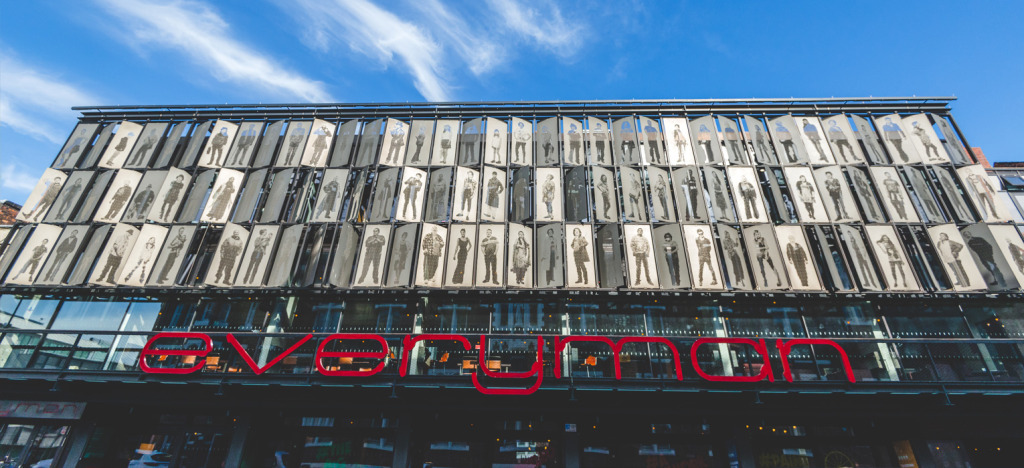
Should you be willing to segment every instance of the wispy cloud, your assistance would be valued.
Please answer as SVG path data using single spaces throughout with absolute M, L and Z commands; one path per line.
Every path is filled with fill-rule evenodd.
M 378 61 L 386 67 L 398 61 L 413 76 L 416 89 L 427 99 L 433 101 L 450 101 L 450 90 L 442 76 L 442 60 L 444 52 L 442 46 L 419 27 L 365 0 L 297 0 L 285 3 L 285 8 L 294 13 L 300 13 L 302 21 L 311 26 L 307 36 L 319 49 L 328 50 L 332 43 L 346 44 L 354 50 Z
M 42 169 L 35 173 L 28 167 L 20 163 L 8 161 L 0 164 L 0 194 L 0 198 L 6 198 L 19 203 L 31 192 L 40 177 Z M 19 194 L 24 196 L 11 199 L 13 194 Z
M 50 143 L 60 143 L 64 141 L 63 128 L 74 121 L 75 115 L 70 108 L 77 105 L 99 104 L 98 99 L 67 82 L 57 74 L 38 69 L 21 61 L 9 52 L 3 50 L 0 54 L 0 69 L 3 73 L 2 84 L 0 88 L 0 124 L 8 127 L 19 133 Z
M 518 0 L 488 0 L 488 4 L 498 15 L 508 29 L 534 43 L 542 48 L 546 49 L 564 59 L 568 59 L 577 53 L 585 37 L 586 29 L 582 23 L 566 21 L 557 5 L 550 2 L 544 2 L 536 7 L 529 6 Z
M 196 65 L 206 69 L 217 81 L 255 87 L 265 92 L 284 97 L 312 102 L 333 101 L 324 83 L 308 78 L 277 63 L 273 59 L 232 36 L 230 26 L 219 13 L 205 3 L 189 0 L 167 1 L 143 0 L 97 0 L 97 4 L 107 12 L 119 19 L 120 23 L 106 25 L 109 31 L 131 45 L 138 43 L 152 44 L 181 52 Z
M 480 75 L 490 71 L 501 63 L 505 54 L 502 46 L 497 43 L 493 38 L 488 36 L 486 31 L 474 30 L 464 18 L 446 7 L 440 0 L 417 0 L 413 4 L 439 38 L 443 39 L 445 44 L 456 52 L 474 75 Z

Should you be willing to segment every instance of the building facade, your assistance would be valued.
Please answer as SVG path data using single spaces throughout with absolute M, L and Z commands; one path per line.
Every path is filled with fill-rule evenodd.
M 80 121 L 23 206 L 0 249 L 0 454 L 13 466 L 238 466 L 261 467 L 391 466 L 924 467 L 1019 466 L 1022 456 L 1014 410 L 1022 409 L 1024 247 L 1018 174 L 978 165 L 951 115 L 949 98 L 573 102 L 82 108 Z

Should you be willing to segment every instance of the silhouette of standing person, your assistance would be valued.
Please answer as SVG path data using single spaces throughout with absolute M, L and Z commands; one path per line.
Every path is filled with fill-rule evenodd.
M 212 165 L 220 166 L 221 164 L 220 160 L 223 155 L 223 151 L 228 142 L 228 132 L 226 127 L 222 127 L 218 133 L 214 134 L 207 149 L 207 154 L 210 156 L 207 164 Z
M 576 124 L 570 124 L 570 128 L 567 133 L 569 140 L 569 153 L 565 157 L 576 164 L 581 164 L 582 134 L 578 132 Z
M 512 248 L 512 265 L 511 270 L 515 275 L 516 284 L 524 285 L 525 279 L 525 275 L 530 265 L 530 244 L 526 241 L 524 232 L 519 231 L 517 239 Z
M 313 132 L 314 138 L 312 146 L 313 154 L 310 160 L 310 165 L 317 166 L 321 157 L 326 149 L 328 145 L 327 139 L 329 134 L 329 130 L 327 126 L 322 126 Z
M 672 132 L 674 144 L 677 150 L 677 158 L 676 163 L 683 163 L 684 150 L 688 145 L 689 143 L 682 130 L 681 129 L 679 124 L 675 124 Z
M 586 263 L 590 261 L 588 249 L 589 244 L 588 240 L 583 237 L 581 229 L 575 228 L 573 231 L 573 239 L 570 246 L 572 248 L 577 277 L 576 284 L 589 284 L 588 273 Z
M 514 154 L 515 158 L 513 162 L 520 163 L 527 163 L 527 144 L 529 143 L 531 136 L 529 131 L 525 127 L 525 122 L 518 122 L 517 127 L 514 133 L 514 138 L 515 142 L 514 149 Z
M 795 236 L 790 236 L 786 249 L 786 256 L 789 261 L 794 267 L 802 287 L 808 286 L 808 277 L 807 264 L 809 259 L 807 254 L 802 245 L 796 242 Z
M 372 264 L 372 276 L 373 284 L 379 284 L 379 272 L 383 248 L 386 242 L 385 237 L 380 234 L 380 229 L 375 227 L 371 235 L 365 240 L 364 259 L 363 268 L 359 279 L 359 283 L 363 283 Z
M 401 155 L 401 150 L 405 143 L 405 131 L 403 123 L 396 122 L 390 134 L 390 148 L 385 163 L 397 164 Z
M 497 253 L 498 239 L 492 233 L 492 229 L 487 229 L 485 237 L 482 239 L 480 244 L 483 251 L 485 266 L 485 274 L 484 283 L 491 282 L 496 285 L 499 284 L 499 280 L 496 267 L 497 263 Z
M 223 276 L 223 283 L 228 286 L 232 286 L 232 276 L 234 273 L 235 264 L 243 248 L 242 241 L 237 231 L 232 233 L 231 237 L 222 242 L 220 249 L 221 256 L 215 277 L 215 282 L 220 283 Z
M 54 258 L 43 280 L 49 282 L 53 280 L 57 272 L 61 271 L 61 267 L 65 261 L 75 250 L 78 245 L 79 238 L 77 238 L 78 230 L 74 228 L 71 232 L 69 237 L 60 242 L 54 250 Z
M 187 239 L 185 235 L 185 228 L 181 227 L 178 231 L 176 235 L 168 244 L 167 250 L 168 249 L 163 266 L 157 280 L 157 284 L 165 284 L 168 280 L 167 276 L 174 265 L 176 259 L 185 246 L 185 243 Z
M 184 187 L 184 175 L 178 175 L 170 184 L 160 208 L 159 219 L 166 222 L 168 217 L 174 214 L 171 210 L 174 205 L 179 199 L 181 192 Z
M 897 247 L 890 239 L 887 235 L 883 235 L 876 243 L 880 245 L 883 251 L 887 256 L 891 271 L 892 276 L 894 280 L 894 287 L 899 287 L 899 279 L 902 278 L 904 288 L 909 287 L 907 282 L 906 275 L 903 267 L 904 263 Z M 900 276 L 897 278 L 897 270 Z
M 314 217 L 319 219 L 330 218 L 334 210 L 340 188 L 339 182 L 337 178 L 332 178 L 332 180 L 325 185 L 321 192 L 321 201 Z
M 106 262 L 98 277 L 100 281 L 113 284 L 117 282 L 115 276 L 128 249 L 128 244 L 134 235 L 134 231 L 127 231 L 112 241 L 111 248 L 107 256 Z
M 737 186 L 744 203 L 744 210 L 747 219 L 756 219 L 759 215 L 759 211 L 757 205 L 757 196 L 756 189 L 752 183 L 745 177 L 743 177 Z
M 741 285 L 745 285 L 745 279 L 743 263 L 739 251 L 739 243 L 731 235 L 728 231 L 723 231 L 722 246 L 728 257 L 732 267 L 732 271 L 735 278 L 735 283 Z
M 659 147 L 658 136 L 659 131 L 656 127 L 652 125 L 652 122 L 648 122 L 644 128 L 645 135 L 646 135 L 648 151 L 651 161 L 655 164 L 662 164 L 661 152 Z
M 420 163 L 420 156 L 422 148 L 425 142 L 425 129 L 421 127 L 415 139 L 415 150 L 413 155 L 409 162 L 414 163 Z
M 416 173 L 412 179 L 406 181 L 403 193 L 405 200 L 403 206 L 403 217 L 405 217 L 408 208 L 412 203 L 413 218 L 417 218 L 417 208 L 419 204 L 417 198 L 423 184 L 422 179 L 422 174 Z
M 905 151 L 903 147 L 904 139 L 906 135 L 899 125 L 893 122 L 891 118 L 887 117 L 885 119 L 885 123 L 882 128 L 884 138 L 892 144 L 897 150 L 901 159 L 905 162 L 909 162 L 909 156 Z
M 441 236 L 437 233 L 437 229 L 435 226 L 431 231 L 424 236 L 421 245 L 421 249 L 424 255 L 424 279 L 427 281 L 432 281 L 437 270 L 439 261 L 441 257 L 445 243 Z
M 547 214 L 545 217 L 548 219 L 553 219 L 553 206 L 555 194 L 555 189 L 554 176 L 549 174 L 544 183 L 542 189 L 542 200 L 545 205 Z
M 802 119 L 803 128 L 802 128 L 805 135 L 812 144 L 819 155 L 819 160 L 827 162 L 828 160 L 825 155 L 824 149 L 821 143 L 821 138 L 816 125 L 811 124 L 808 119 Z
M 835 211 L 837 215 L 837 219 L 849 218 L 844 205 L 842 202 L 841 187 L 839 180 L 834 177 L 830 171 L 825 173 L 826 178 L 824 184 L 827 192 L 833 203 Z
M 446 164 L 448 153 L 452 146 L 452 133 L 450 125 L 445 125 L 442 132 L 440 144 L 441 150 L 441 157 L 440 164 Z
M 597 188 L 601 196 L 604 216 L 605 220 L 612 220 L 608 210 L 611 208 L 612 199 L 611 190 L 608 182 L 607 175 L 603 174 L 600 177 L 600 181 L 597 185 Z
M 104 215 L 103 220 L 113 220 L 123 208 L 131 195 L 132 191 L 130 184 L 126 182 L 122 186 L 117 189 L 111 199 L 107 213 Z
M 229 177 L 225 184 L 218 188 L 211 197 L 213 204 L 209 212 L 205 218 L 209 221 L 218 220 L 226 216 L 226 212 L 232 199 L 233 195 L 236 190 L 234 186 L 234 177 Z
M 906 208 L 904 204 L 904 197 L 900 183 L 893 179 L 891 173 L 886 172 L 883 184 L 885 186 L 890 202 L 894 207 L 897 212 L 898 217 L 902 220 L 908 220 L 907 215 Z
M 827 130 L 827 137 L 836 147 L 845 164 L 849 162 L 846 154 L 848 150 L 852 158 L 855 154 L 852 146 L 843 130 L 840 128 L 835 120 L 829 120 L 829 127 Z
M 36 269 L 40 267 L 41 262 L 49 251 L 49 247 L 46 245 L 49 243 L 49 239 L 43 238 L 41 243 L 32 249 L 31 255 L 26 263 L 23 265 L 18 274 L 11 278 L 13 280 L 27 273 L 31 281 L 35 275 Z
M 714 267 L 712 265 L 711 256 L 712 242 L 704 234 L 703 228 L 697 230 L 698 237 L 694 241 L 697 248 L 699 268 L 698 269 L 698 282 L 702 287 L 704 283 L 704 268 L 706 266 L 711 274 L 711 281 L 710 285 L 717 285 L 717 280 Z
M 766 266 L 771 269 L 776 280 L 776 287 L 781 286 L 781 278 L 775 267 L 771 256 L 769 252 L 769 247 L 767 241 L 762 234 L 757 230 L 753 230 L 752 236 L 757 249 L 756 256 L 762 276 L 763 284 L 769 284 L 766 275 Z
M 155 237 L 150 237 L 143 246 L 143 250 L 141 251 L 136 264 L 128 274 L 124 277 L 123 282 L 128 282 L 132 276 L 136 271 L 141 270 L 139 276 L 139 282 L 143 282 L 146 277 L 146 269 L 155 253 L 156 244 Z
M 775 131 L 777 140 L 782 144 L 788 160 L 791 163 L 795 163 L 798 159 L 792 134 L 788 128 L 784 126 L 781 122 L 777 122 Z
M 991 285 L 1005 284 L 1005 279 L 998 266 L 995 260 L 993 246 L 983 238 L 975 236 L 969 231 L 964 231 L 963 236 L 968 246 L 977 256 L 983 266 L 990 274 L 994 279 L 988 283 Z M 1016 266 L 1020 267 L 1022 263 L 1018 262 Z M 1010 252 L 1013 253 L 1013 248 Z M 1011 243 L 1011 247 L 1014 247 Z
M 294 157 L 298 152 L 298 148 L 303 142 L 305 135 L 305 128 L 300 124 L 291 132 L 288 141 L 288 149 L 286 155 L 285 166 L 290 166 Z
M 250 255 L 246 270 L 243 279 L 243 284 L 251 284 L 255 281 L 260 265 L 268 250 L 272 237 L 265 229 L 260 229 L 256 238 L 253 242 L 253 249 Z
M 647 239 L 643 237 L 643 229 L 637 229 L 637 235 L 630 241 L 630 246 L 636 262 L 635 285 L 639 285 L 641 269 L 642 267 L 647 284 L 653 285 L 650 275 L 649 266 L 650 244 Z
M 796 184 L 795 184 L 799 197 L 805 208 L 810 219 L 815 219 L 814 205 L 816 201 L 815 191 L 814 187 L 807 179 L 805 175 L 800 175 Z
M 662 247 L 666 262 L 668 266 L 669 273 L 672 286 L 678 286 L 680 283 L 679 247 L 677 242 L 673 238 L 671 234 L 667 233 L 664 236 L 664 242 Z
M 257 135 L 257 131 L 255 130 L 256 124 L 249 124 L 246 130 L 242 132 L 234 149 L 232 159 L 230 163 L 233 166 L 239 164 L 241 157 L 248 154 L 248 150 L 255 142 Z
M 701 124 L 698 129 L 697 138 L 698 146 L 701 147 L 705 157 L 705 163 L 711 163 L 713 160 L 713 151 L 712 149 L 713 141 L 710 129 L 705 124 Z
M 471 243 L 466 234 L 466 229 L 460 229 L 460 236 L 455 242 L 453 255 L 452 259 L 456 261 L 455 271 L 453 272 L 452 279 L 452 284 L 461 284 L 463 283 L 466 267 L 466 263 L 471 247 Z
M 33 209 L 26 212 L 25 216 L 26 218 L 31 217 L 32 221 L 37 221 L 53 204 L 56 200 L 63 186 L 61 177 L 54 177 L 47 186 L 47 187 Z
M 936 244 L 936 249 L 939 255 L 942 260 L 954 274 L 954 286 L 970 286 L 969 278 L 964 268 L 960 258 L 960 254 L 964 247 L 963 243 L 952 241 L 946 233 L 940 233 L 938 242 Z

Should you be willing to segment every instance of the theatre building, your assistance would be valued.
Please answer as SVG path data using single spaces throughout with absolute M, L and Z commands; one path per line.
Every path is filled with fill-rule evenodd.
M 1024 240 L 1021 235 L 1024 167 L 989 168 L 977 160 L 951 114 L 952 98 L 832 99 L 100 107 L 76 108 L 82 117 L 0 241 L 0 466 L 164 467 L 894 467 L 1024 467 L 1024 385 Z

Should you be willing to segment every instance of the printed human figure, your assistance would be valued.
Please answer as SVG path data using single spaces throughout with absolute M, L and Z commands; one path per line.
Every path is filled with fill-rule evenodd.
M 379 279 L 380 263 L 382 259 L 382 251 L 386 241 L 385 237 L 380 234 L 380 229 L 374 226 L 372 234 L 365 240 L 363 267 L 358 283 L 363 283 L 372 264 L 372 276 L 373 284 L 379 284 Z
M 920 141 L 926 151 L 926 156 L 929 161 L 941 161 L 941 158 L 937 150 L 937 146 L 932 142 L 930 137 L 924 128 L 920 126 L 918 121 L 913 121 L 911 131 Z M 935 157 L 931 157 L 933 153 Z
M 513 133 L 514 145 L 514 163 L 518 163 L 525 164 L 527 161 L 527 145 L 531 138 L 530 133 L 526 127 L 524 122 L 517 122 L 516 128 Z
M 79 230 L 73 229 L 68 237 L 59 243 L 54 250 L 54 257 L 51 264 L 44 277 L 44 282 L 50 282 L 54 280 L 56 274 L 60 271 L 63 264 L 70 255 L 74 253 L 79 241 L 77 235 Z
M 612 198 L 611 189 L 609 185 L 607 175 L 603 173 L 597 186 L 598 191 L 601 196 L 604 219 L 610 220 L 611 218 L 609 211 L 612 205 Z
M 116 283 L 115 275 L 124 257 L 128 252 L 128 244 L 134 235 L 134 231 L 126 231 L 113 240 L 110 250 L 107 256 L 105 264 L 99 276 L 99 281 L 110 283 Z
M 453 284 L 463 284 L 464 276 L 466 269 L 466 261 L 471 248 L 471 242 L 467 236 L 465 229 L 460 229 L 460 236 L 456 241 L 454 247 L 454 251 L 452 259 L 456 261 L 455 271 L 453 272 L 452 281 Z
M 767 135 L 764 132 L 759 124 L 754 125 L 754 143 L 757 152 L 761 154 L 761 159 L 768 162 L 771 158 L 772 152 L 769 147 Z
M 152 184 L 148 184 L 145 188 L 137 193 L 134 198 L 125 215 L 125 219 L 133 219 L 144 216 L 148 213 L 152 203 L 155 199 L 155 192 L 152 187 Z
M 883 184 L 886 189 L 889 200 L 896 210 L 898 217 L 902 220 L 907 220 L 907 214 L 904 202 L 904 197 L 901 184 L 892 178 L 892 174 L 887 172 L 883 181 Z
M 314 138 L 312 146 L 313 154 L 310 160 L 310 164 L 314 166 L 318 165 L 319 160 L 324 153 L 328 145 L 327 140 L 329 130 L 327 126 L 322 126 L 315 130 L 312 134 Z
M 808 119 L 802 119 L 802 129 L 805 135 L 811 142 L 818 154 L 819 160 L 827 162 L 828 160 L 825 155 L 823 147 L 821 143 L 821 138 L 816 125 L 810 123 Z
M 711 163 L 713 159 L 713 154 L 712 149 L 713 141 L 710 129 L 704 124 L 700 124 L 697 135 L 697 141 L 698 145 L 702 150 L 704 154 L 705 163 Z
M 555 146 L 552 142 L 552 135 L 549 130 L 546 126 L 542 131 L 542 148 L 544 151 L 544 163 L 549 165 L 552 161 L 551 153 L 555 150 Z
M 901 256 L 898 248 L 887 235 L 883 235 L 876 243 L 880 245 L 888 260 L 894 282 L 893 287 L 899 287 L 899 279 L 902 278 L 904 288 L 909 287 L 907 282 L 906 275 L 904 268 L 904 262 Z M 899 277 L 897 277 L 897 270 L 899 273 Z
M 697 199 L 699 191 L 697 177 L 692 168 L 685 170 L 682 184 L 685 190 L 687 203 L 685 216 L 685 220 L 688 221 L 697 217 Z
M 499 241 L 492 233 L 492 229 L 487 229 L 484 237 L 480 242 L 485 264 L 485 276 L 483 283 L 491 282 L 496 285 L 499 284 L 499 278 L 497 272 L 497 249 Z
M 680 282 L 679 246 L 670 233 L 666 233 L 664 236 L 664 242 L 662 246 L 663 253 L 668 267 L 672 286 L 678 286 Z
M 157 283 L 162 284 L 166 283 L 168 279 L 167 277 L 178 256 L 185 246 L 186 239 L 185 230 L 182 226 L 178 231 L 175 237 L 168 243 L 167 252 L 163 266 L 157 280 Z
M 419 163 L 422 148 L 425 142 L 426 135 L 425 134 L 425 128 L 420 127 L 414 143 L 416 148 L 410 160 L 410 163 Z
M 430 192 L 431 190 L 430 199 L 434 201 L 431 207 L 431 219 L 441 218 L 447 214 L 448 182 L 447 180 L 441 180 L 435 177 L 431 179 Z
M 462 153 L 464 158 L 470 158 L 474 153 L 478 138 L 475 124 L 470 124 L 464 128 L 461 144 L 463 147 Z
M 1015 244 L 1008 243 L 1009 250 L 1011 254 L 1012 259 L 1015 265 L 1020 273 L 1024 274 L 1024 249 Z M 965 233 L 965 238 L 967 238 L 967 233 Z
M 249 148 L 253 146 L 257 137 L 256 124 L 249 124 L 246 130 L 243 131 L 239 136 L 237 143 L 231 156 L 231 162 L 228 164 L 233 166 L 243 162 L 240 158 L 248 154 Z
M 600 123 L 596 123 L 592 131 L 595 133 L 595 139 L 597 158 L 598 163 L 605 164 L 605 145 L 607 136 L 603 129 L 603 125 Z
M 793 136 L 789 129 L 780 122 L 777 122 L 775 131 L 777 140 L 783 145 L 784 151 L 789 162 L 793 163 L 797 162 L 797 155 Z
M 500 151 L 501 141 L 499 129 L 495 129 L 492 134 L 491 142 L 492 156 L 491 164 L 501 164 L 500 156 L 499 151 Z
M 711 255 L 712 244 L 711 240 L 704 236 L 704 229 L 698 229 L 695 244 L 697 248 L 699 266 L 698 269 L 698 282 L 700 286 L 704 286 L 704 268 L 706 266 L 711 275 L 711 281 L 710 285 L 717 285 L 717 280 L 715 270 L 712 264 Z
M 642 215 L 641 201 L 642 193 L 642 186 L 638 178 L 634 173 L 630 173 L 630 184 L 631 188 L 628 195 L 630 212 L 630 220 L 640 220 L 644 219 Z
M 11 278 L 13 280 L 27 273 L 30 280 L 34 277 L 37 268 L 39 268 L 42 261 L 45 257 L 49 250 L 48 244 L 50 240 L 44 238 L 39 245 L 33 248 L 28 261 L 23 265 L 18 274 Z
M 728 211 L 729 207 L 727 200 L 723 183 L 721 177 L 718 173 L 714 173 L 714 176 L 712 180 L 712 185 L 714 193 L 716 206 L 724 213 Z
M 134 132 L 129 132 L 127 136 L 124 136 L 119 139 L 117 144 L 115 144 L 114 149 L 115 150 L 103 165 L 109 166 L 113 165 L 113 161 L 117 159 L 121 153 L 127 150 L 128 141 L 130 137 L 134 136 Z
M 842 219 L 849 218 L 842 200 L 841 187 L 839 180 L 834 177 L 831 171 L 826 171 L 824 185 L 833 203 L 834 209 L 837 214 L 837 219 Z
M 207 153 L 209 157 L 207 164 L 212 165 L 220 166 L 221 164 L 220 160 L 223 155 L 223 151 L 228 142 L 228 132 L 226 127 L 221 127 L 218 133 L 214 134 L 211 139 L 210 144 L 207 148 Z
M 389 175 L 377 184 L 377 191 L 371 215 L 372 219 L 390 218 L 391 201 L 393 198 L 394 185 L 394 180 L 390 173 Z
M 61 154 L 61 157 L 57 165 L 58 167 L 62 167 L 66 165 L 67 161 L 73 159 L 74 155 L 78 153 L 83 149 L 83 145 L 86 144 L 86 129 L 83 128 L 79 130 L 74 139 Z
M 155 144 L 154 138 L 151 136 L 147 136 L 139 145 L 136 149 L 135 155 L 129 163 L 128 166 L 133 166 L 141 164 L 146 161 L 146 154 L 152 149 Z
M 107 213 L 103 216 L 103 220 L 113 220 L 125 205 L 131 195 L 132 190 L 129 183 L 125 182 L 122 186 L 117 189 L 111 198 L 109 207 Z
M 671 218 L 668 205 L 668 186 L 663 175 L 658 174 L 658 179 L 654 186 L 655 195 L 659 202 L 665 219 Z
M 450 125 L 445 125 L 442 132 L 440 145 L 441 147 L 441 157 L 440 164 L 446 164 L 448 153 L 452 147 L 452 133 Z
M 496 210 L 499 208 L 500 198 L 501 195 L 504 191 L 504 185 L 501 180 L 499 180 L 497 172 L 492 172 L 490 178 L 487 183 L 487 191 L 486 204 L 490 207 Z
M 978 196 L 979 201 L 986 218 L 998 218 L 994 204 L 994 191 L 988 181 L 984 180 L 981 176 L 972 173 L 968 175 L 967 180 L 971 187 Z
M 588 249 L 589 241 L 582 236 L 582 231 L 578 228 L 574 228 L 573 233 L 573 239 L 570 246 L 573 251 L 573 256 L 576 269 L 577 278 L 574 284 L 584 284 L 589 285 L 588 271 L 586 265 L 590 260 Z M 552 233 L 549 230 L 549 235 Z M 551 250 L 554 251 L 554 246 Z
M 786 257 L 795 268 L 798 277 L 803 287 L 808 286 L 808 273 L 807 269 L 808 257 L 807 253 L 801 244 L 797 243 L 795 236 L 790 236 L 786 249 Z
M 396 122 L 390 134 L 390 146 L 387 157 L 385 161 L 386 164 L 397 164 L 402 153 L 402 149 L 405 143 L 405 133 L 404 126 L 401 122 Z
M 816 201 L 816 198 L 814 186 L 808 181 L 805 175 L 800 175 L 795 186 L 797 190 L 799 198 L 803 204 L 811 219 L 815 219 L 814 205 Z
M 620 128 L 620 132 L 622 135 L 621 149 L 624 157 L 622 161 L 634 161 L 633 151 L 635 150 L 636 144 L 634 135 L 635 133 L 631 124 L 628 120 L 622 122 Z
M 77 201 L 77 196 L 82 189 L 82 178 L 76 178 L 73 184 L 66 188 L 66 192 L 58 209 L 57 216 L 58 219 L 65 219 L 66 212 L 73 207 L 73 203 Z
M 400 238 L 396 252 L 394 256 L 394 261 L 393 268 L 396 273 L 396 278 L 402 278 L 407 265 L 407 263 L 410 251 L 410 246 L 408 240 L 408 232 L 402 232 Z
M 581 157 L 580 157 L 582 145 L 582 134 L 577 129 L 577 125 L 572 123 L 567 133 L 569 140 L 569 154 L 566 155 L 566 158 L 576 164 L 581 164 Z
M 647 284 L 653 285 L 650 275 L 649 266 L 650 244 L 648 240 L 643 235 L 643 229 L 637 229 L 637 235 L 630 241 L 630 246 L 636 262 L 635 285 L 639 285 L 641 269 L 642 267 Z
M 873 196 L 866 178 L 861 172 L 856 171 L 853 178 L 858 192 L 864 201 L 863 205 L 867 208 L 871 218 L 874 219 L 878 219 L 879 215 L 876 209 L 875 205 L 872 201 Z
M 544 217 L 548 219 L 553 219 L 553 206 L 555 194 L 555 184 L 553 175 L 549 174 L 542 186 L 542 201 L 544 202 L 547 215 Z
M 320 198 L 321 198 L 320 204 L 316 211 L 314 218 L 321 219 L 330 218 L 337 202 L 340 188 L 340 185 L 337 177 L 333 177 L 321 190 Z
M 253 248 L 251 252 L 243 279 L 243 284 L 252 284 L 255 280 L 262 260 L 266 255 L 272 236 L 266 229 L 260 229 L 256 238 L 253 242 Z
M 145 243 L 136 263 L 126 276 L 124 276 L 123 282 L 128 282 L 132 276 L 137 271 L 139 271 L 139 281 L 141 282 L 145 280 L 146 276 L 146 269 L 155 254 L 156 244 L 156 237 L 150 237 Z
M 184 188 L 184 175 L 179 175 L 170 183 L 169 188 L 165 195 L 159 214 L 159 219 L 166 222 L 170 216 L 174 214 L 171 210 L 180 197 L 182 189 Z
M 990 285 L 1005 284 L 1005 279 L 995 260 L 993 247 L 989 242 L 982 238 L 974 235 L 968 231 L 964 231 L 963 235 L 968 247 L 972 250 L 981 262 L 982 266 L 988 271 L 993 278 L 989 283 Z M 1019 269 L 1022 263 L 1014 259 Z M 1011 244 L 1011 254 L 1013 251 L 1012 247 L 1016 247 Z
M 63 185 L 63 179 L 60 177 L 54 177 L 47 186 L 39 200 L 36 203 L 33 209 L 25 213 L 25 217 L 36 221 L 52 206 L 60 192 Z
M 744 210 L 747 219 L 755 219 L 759 217 L 757 194 L 755 186 L 744 175 L 741 179 L 737 186 L 744 203 Z
M 857 264 L 857 269 L 861 272 L 860 276 L 865 287 L 875 287 L 871 278 L 872 276 L 871 272 L 872 268 L 867 258 L 866 254 L 863 250 L 859 241 L 851 240 L 848 244 L 853 252 L 854 257 Z
M 883 156 L 884 154 L 881 148 L 878 144 L 877 140 L 872 130 L 866 125 L 861 124 L 860 127 L 861 138 L 864 143 L 866 150 L 872 154 L 874 160 L 879 161 L 884 160 Z
M 853 148 L 846 135 L 834 119 L 829 120 L 829 127 L 827 130 L 827 137 L 832 144 L 835 145 L 844 163 L 848 163 L 847 152 L 848 150 L 852 158 L 855 154 Z
M 744 267 L 740 255 L 740 246 L 738 241 L 732 237 L 729 231 L 723 230 L 722 246 L 731 264 L 734 277 L 734 286 L 739 285 L 745 285 Z
M 428 281 L 433 280 L 435 274 L 438 268 L 438 264 L 442 254 L 445 243 L 443 239 L 437 232 L 437 228 L 433 226 L 432 230 L 425 235 L 421 243 L 421 248 L 424 254 L 424 279 Z
M 233 195 L 236 190 L 234 186 L 234 177 L 229 177 L 225 184 L 218 188 L 211 197 L 213 205 L 206 217 L 207 221 L 219 220 L 225 216 Z
M 548 248 L 547 256 L 543 258 L 547 262 L 546 275 L 546 284 L 549 285 L 554 281 L 554 276 L 557 263 L 559 259 L 559 251 L 553 236 L 553 230 L 547 230 L 548 244 L 549 250 Z
M 407 210 L 412 203 L 412 217 L 417 218 L 417 208 L 419 204 L 417 198 L 423 184 L 422 179 L 422 174 L 418 173 L 404 183 L 405 187 L 403 190 L 403 194 L 405 199 L 402 212 L 404 217 L 406 217 Z
M 952 241 L 946 233 L 940 233 L 938 242 L 936 244 L 936 248 L 942 261 L 954 272 L 954 286 L 970 286 L 970 281 L 960 258 L 960 254 L 964 247 L 964 245 L 958 242 Z
M 243 249 L 243 244 L 238 232 L 233 232 L 230 238 L 221 243 L 220 250 L 220 261 L 215 276 L 215 282 L 220 283 L 223 276 L 223 283 L 229 286 L 232 286 L 232 276 L 234 272 L 234 267 L 237 260 Z
M 513 216 L 517 221 L 525 218 L 530 209 L 528 202 L 528 190 L 529 182 L 527 178 L 523 177 L 515 178 L 513 189 L 513 199 L 515 203 L 512 209 Z
M 474 177 L 467 177 L 463 185 L 461 197 L 460 214 L 467 213 L 472 213 L 473 209 L 473 202 L 475 195 L 475 191 L 477 187 L 477 183 Z
M 775 266 L 769 251 L 769 247 L 767 241 L 762 234 L 757 230 L 752 231 L 752 237 L 757 248 L 756 257 L 759 264 L 763 284 L 769 284 L 766 275 L 766 265 L 772 272 L 776 280 L 776 287 L 781 286 L 781 278 Z
M 677 159 L 676 163 L 683 163 L 684 149 L 688 146 L 689 142 L 684 133 L 681 129 L 679 124 L 675 124 L 673 128 L 672 135 L 674 144 L 677 150 Z
M 298 152 L 298 150 L 304 139 L 306 130 L 300 123 L 290 134 L 288 141 L 288 148 L 284 165 L 287 166 L 291 165 L 294 157 Z
M 917 193 L 919 201 L 922 203 L 928 217 L 932 219 L 942 219 L 938 208 L 928 189 L 927 184 L 921 174 L 913 169 L 908 169 L 908 175 Z
M 728 148 L 730 156 L 730 163 L 735 164 L 739 164 L 743 162 L 740 137 L 738 132 L 733 127 L 725 127 L 723 131 L 723 138 Z
M 659 147 L 658 137 L 659 131 L 656 127 L 652 125 L 653 121 L 648 121 L 644 128 L 644 130 L 647 140 L 647 146 L 650 159 L 655 164 L 662 164 L 661 151 Z
M 887 117 L 885 119 L 885 123 L 882 128 L 884 138 L 892 144 L 897 150 L 901 159 L 905 162 L 909 162 L 909 156 L 903 148 L 904 139 L 906 135 L 899 125 L 893 122 L 891 118 Z
M 511 271 L 515 276 L 516 284 L 520 285 L 525 284 L 525 276 L 527 271 L 531 264 L 530 255 L 530 245 L 526 240 L 524 231 L 519 231 L 517 238 L 512 247 L 512 260 Z
M 968 159 L 961 144 L 960 144 L 956 135 L 951 127 L 943 121 L 939 120 L 939 126 L 947 143 L 959 156 L 958 160 L 964 161 Z

